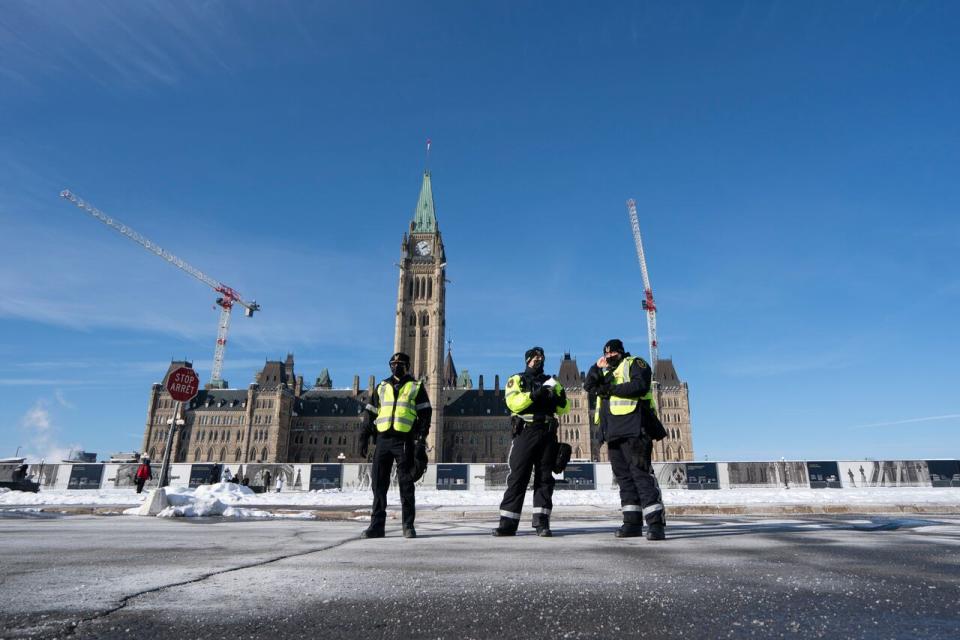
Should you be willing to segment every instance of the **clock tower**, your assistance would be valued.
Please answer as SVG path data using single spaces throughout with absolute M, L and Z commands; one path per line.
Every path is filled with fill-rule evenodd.
M 445 276 L 446 258 L 436 218 L 432 193 L 430 171 L 425 171 L 414 217 L 402 242 L 395 326 L 394 351 L 407 353 L 411 357 L 412 375 L 423 381 L 433 407 L 433 415 L 428 444 L 431 462 L 441 461 L 440 445 L 443 441 L 440 431 L 443 423 L 442 372 L 445 325 Z

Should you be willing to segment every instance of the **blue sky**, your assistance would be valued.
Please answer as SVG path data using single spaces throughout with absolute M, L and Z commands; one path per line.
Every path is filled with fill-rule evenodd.
M 408 3 L 72 2 L 6 2 L 0 19 L 0 454 L 56 457 L 77 446 L 103 454 L 140 447 L 149 385 L 161 378 L 171 358 L 189 358 L 208 378 L 218 317 L 209 290 L 57 198 L 64 186 L 264 306 L 253 320 L 235 314 L 224 375 L 235 386 L 246 386 L 264 361 L 295 353 L 298 372 L 311 381 L 327 366 L 336 386 L 348 386 L 353 374 L 382 376 L 391 350 L 399 243 L 416 205 L 428 136 L 438 219 L 449 257 L 448 332 L 457 365 L 489 378 L 519 369 L 525 348 L 541 343 L 554 369 L 565 349 L 586 369 L 608 337 L 620 336 L 635 353 L 647 355 L 641 281 L 624 201 L 636 198 L 659 316 L 661 350 L 689 383 L 697 459 L 956 457 L 960 455 L 958 373 L 960 142 L 960 6 L 951 2 Z

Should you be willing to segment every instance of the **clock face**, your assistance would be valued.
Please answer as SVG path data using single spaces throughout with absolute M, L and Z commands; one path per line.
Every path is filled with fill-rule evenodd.
M 426 256 L 430 255 L 431 249 L 430 244 L 425 240 L 420 240 L 416 245 L 416 251 L 418 255 L 422 256 Z

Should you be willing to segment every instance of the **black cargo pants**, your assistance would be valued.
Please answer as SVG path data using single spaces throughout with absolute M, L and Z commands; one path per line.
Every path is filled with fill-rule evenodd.
M 548 526 L 552 507 L 552 497 L 555 481 L 551 472 L 556 459 L 558 442 L 555 421 L 549 421 L 526 423 L 520 433 L 513 439 L 508 456 L 509 472 L 507 479 L 507 487 L 500 506 L 501 527 L 516 529 L 521 518 L 522 508 L 531 473 L 533 471 L 533 527 Z
M 383 531 L 386 519 L 387 495 L 393 465 L 396 461 L 402 512 L 402 525 L 404 529 L 413 527 L 415 518 L 415 487 L 412 475 L 414 447 L 411 438 L 403 436 L 390 434 L 378 434 L 371 468 L 371 483 L 374 496 L 372 508 L 370 529 Z
M 665 524 L 665 516 L 660 489 L 654 473 L 651 460 L 653 443 L 648 437 L 619 439 L 608 443 L 608 453 L 613 472 L 618 483 L 623 515 L 624 524 L 642 527 L 643 520 L 648 524 Z

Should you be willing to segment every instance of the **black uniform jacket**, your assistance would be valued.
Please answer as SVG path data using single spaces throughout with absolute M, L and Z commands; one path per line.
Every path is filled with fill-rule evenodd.
M 520 389 L 524 392 L 530 392 L 533 403 L 520 413 L 527 414 L 532 414 L 537 418 L 554 416 L 558 407 L 566 406 L 566 393 L 563 389 L 558 396 L 551 388 L 550 393 L 540 391 L 543 387 L 543 383 L 551 378 L 541 371 L 536 372 L 528 368 L 524 372 L 516 374 L 520 376 Z
M 630 367 L 630 381 L 622 384 L 612 384 L 613 372 L 601 369 L 595 364 L 589 369 L 584 382 L 584 388 L 593 395 L 606 384 L 610 384 L 610 395 L 621 397 L 639 399 L 651 389 L 651 369 L 643 359 L 637 358 Z M 600 420 L 600 440 L 608 442 L 625 438 L 640 437 L 643 433 L 642 413 L 639 405 L 628 415 L 614 415 L 610 413 L 609 397 L 597 396 L 596 401 L 601 403 Z M 624 357 L 631 357 L 627 353 Z
M 430 429 L 432 413 L 432 407 L 424 385 L 422 383 L 414 402 L 421 408 L 417 410 L 417 419 L 410 432 L 404 433 L 394 430 L 393 426 L 382 434 L 396 437 L 404 437 L 425 439 Z M 381 433 L 377 431 L 375 423 L 377 412 L 366 409 L 363 413 L 361 428 L 361 438 L 372 436 L 376 438 Z M 392 385 L 395 399 L 401 387 L 408 382 L 416 380 L 411 376 L 407 375 L 398 381 L 392 377 L 381 381 Z M 378 386 L 374 390 L 369 404 L 379 412 L 380 400 L 377 390 Z

